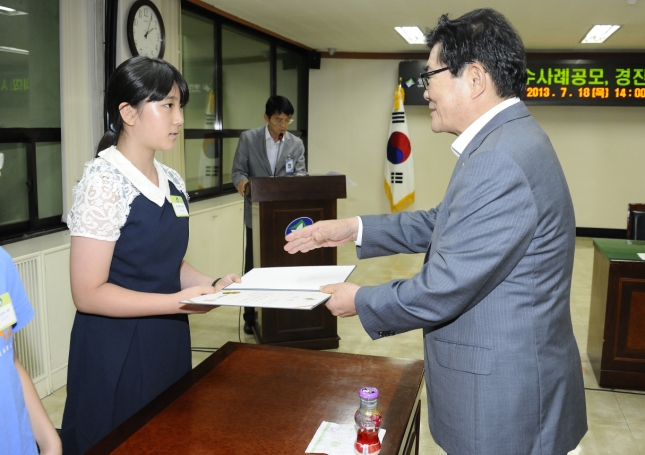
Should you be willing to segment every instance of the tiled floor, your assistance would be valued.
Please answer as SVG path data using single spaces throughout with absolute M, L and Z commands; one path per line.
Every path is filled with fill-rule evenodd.
M 589 431 L 580 444 L 570 455 L 645 455 L 645 393 L 626 391 L 615 391 L 599 388 L 585 353 L 586 348 L 593 252 L 592 239 L 578 238 L 576 248 L 571 298 L 571 308 L 574 331 L 581 354 L 586 390 Z M 363 330 L 357 317 L 338 320 L 338 330 L 341 340 L 339 352 L 418 359 L 423 359 L 422 335 L 420 330 L 375 341 L 371 340 Z M 191 323 L 193 350 L 193 365 L 197 364 L 210 354 L 207 350 L 220 347 L 228 341 L 254 342 L 253 337 L 245 334 L 238 329 L 239 311 L 235 308 L 219 308 L 206 315 L 191 316 Z M 358 264 L 350 280 L 362 285 L 378 284 L 397 277 L 410 277 L 420 269 L 424 255 L 402 255 L 358 261 L 352 246 L 343 246 L 338 249 L 338 264 Z M 434 443 L 428 429 L 425 390 L 422 394 L 422 428 L 420 441 L 421 455 L 440 455 L 446 453 Z M 64 388 L 42 400 L 56 427 L 60 427 L 65 396 Z

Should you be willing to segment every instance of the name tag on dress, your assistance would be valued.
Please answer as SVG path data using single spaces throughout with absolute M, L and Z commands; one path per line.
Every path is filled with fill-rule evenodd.
M 7 328 L 12 326 L 17 323 L 17 318 L 13 306 L 9 293 L 5 293 L 0 296 L 0 332 L 4 331 Z
M 170 195 L 169 198 L 174 210 L 177 217 L 188 217 L 189 213 L 187 209 L 181 196 L 176 196 Z

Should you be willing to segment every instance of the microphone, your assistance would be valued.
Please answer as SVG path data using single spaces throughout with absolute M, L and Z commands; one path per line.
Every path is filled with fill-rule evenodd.
M 283 139 L 284 135 L 283 133 L 279 133 L 279 141 L 281 141 Z

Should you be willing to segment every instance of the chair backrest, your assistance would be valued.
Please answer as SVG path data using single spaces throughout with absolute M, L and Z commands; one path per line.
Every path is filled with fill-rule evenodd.
M 627 231 L 627 240 L 645 240 L 645 203 L 635 203 L 633 204 L 628 204 Z

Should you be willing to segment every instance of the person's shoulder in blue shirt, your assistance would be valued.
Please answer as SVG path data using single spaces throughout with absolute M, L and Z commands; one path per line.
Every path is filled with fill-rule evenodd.
M 59 438 L 41 402 L 29 375 L 20 362 L 14 348 L 14 335 L 33 318 L 34 314 L 16 268 L 10 256 L 4 249 L 0 248 L 0 453 L 12 454 L 38 454 L 37 441 L 40 448 L 40 454 L 62 454 L 62 447 Z

